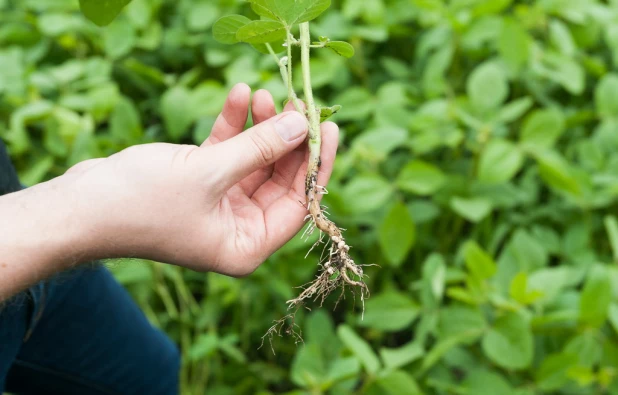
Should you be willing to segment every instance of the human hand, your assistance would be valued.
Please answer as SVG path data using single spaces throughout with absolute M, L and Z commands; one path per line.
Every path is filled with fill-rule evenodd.
M 305 204 L 305 178 L 308 156 L 305 140 L 308 126 L 305 117 L 287 107 L 288 111 L 277 116 L 272 96 L 265 90 L 256 92 L 251 102 L 249 87 L 240 83 L 232 90 L 208 140 L 201 147 L 169 144 L 151 144 L 131 147 L 106 159 L 95 159 L 78 164 L 62 177 L 77 198 L 71 200 L 80 214 L 89 258 L 138 257 L 176 264 L 200 271 L 213 271 L 232 276 L 243 276 L 251 273 L 273 253 L 293 237 L 302 227 L 307 211 Z M 338 143 L 338 127 L 328 121 L 322 125 L 323 143 L 322 164 L 318 183 L 325 186 L 331 174 Z M 255 126 L 244 132 L 250 101 Z

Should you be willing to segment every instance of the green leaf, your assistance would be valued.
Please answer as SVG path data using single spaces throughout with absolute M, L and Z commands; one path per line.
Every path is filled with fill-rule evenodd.
M 397 369 L 405 366 L 421 358 L 425 354 L 425 350 L 415 342 L 411 342 L 396 349 L 382 348 L 380 351 L 380 355 L 385 365 L 389 369 Z
M 336 106 L 328 107 L 321 107 L 320 110 L 320 121 L 321 123 L 326 121 L 329 119 L 341 110 L 342 106 L 338 105 L 334 105 Z
M 283 24 L 277 21 L 271 21 L 261 20 L 259 21 L 253 21 L 243 26 L 238 29 L 236 37 L 238 41 L 254 44 L 264 44 L 278 41 L 284 39 L 286 35 L 286 30 Z
M 512 179 L 521 168 L 523 164 L 524 158 L 523 154 L 517 146 L 505 140 L 491 140 L 483 150 L 480 159 L 478 176 L 480 181 L 491 184 L 507 182 Z
M 422 303 L 424 308 L 435 308 L 440 305 L 444 294 L 446 279 L 446 265 L 443 256 L 435 253 L 427 258 L 423 264 L 421 297 Z
M 339 55 L 346 58 L 350 58 L 354 56 L 355 52 L 354 47 L 350 44 L 346 42 L 340 41 L 330 41 L 325 44 L 325 47 L 330 49 Z
M 393 194 L 393 189 L 392 185 L 382 177 L 377 175 L 361 175 L 356 177 L 344 187 L 343 196 L 346 204 L 346 208 L 350 213 L 359 214 L 367 213 L 376 210 L 384 205 Z
M 539 165 L 539 172 L 544 181 L 551 187 L 557 190 L 575 195 L 581 195 L 581 188 L 576 178 L 572 175 L 573 173 L 572 169 L 568 162 L 559 154 L 555 151 L 544 151 L 539 153 L 535 153 L 535 155 Z
M 550 392 L 558 390 L 562 387 L 569 381 L 568 372 L 572 367 L 577 365 L 578 361 L 578 356 L 570 353 L 560 353 L 547 356 L 542 362 L 541 366 L 536 373 L 536 379 L 541 390 Z
M 382 251 L 388 262 L 395 267 L 399 267 L 404 261 L 414 244 L 416 239 L 416 228 L 407 208 L 403 203 L 398 202 L 393 206 L 391 210 L 386 216 L 379 228 L 379 240 Z
M 511 18 L 504 18 L 498 42 L 499 53 L 504 61 L 512 70 L 517 71 L 528 62 L 532 39 L 522 24 L 518 21 Z
M 292 1 L 288 0 L 249 0 L 253 10 L 259 15 L 271 19 L 278 20 L 290 27 L 296 24 L 310 21 L 316 18 L 329 8 L 331 4 L 331 0 L 296 0 Z
M 601 117 L 613 117 L 618 116 L 618 75 L 612 73 L 605 75 L 597 85 L 595 89 L 595 100 L 597 111 Z
M 248 18 L 241 15 L 231 15 L 220 18 L 213 26 L 213 35 L 216 40 L 224 44 L 234 44 L 239 42 L 237 35 L 239 29 L 252 21 Z
M 194 122 L 194 115 L 192 111 L 186 111 L 192 108 L 192 104 L 191 93 L 184 87 L 178 86 L 170 89 L 161 97 L 161 106 L 160 110 L 163 117 L 168 134 L 173 141 L 178 141 L 187 134 L 189 126 Z
M 490 330 L 484 336 L 482 342 L 482 348 L 486 356 L 496 364 L 506 369 L 519 370 L 527 368 L 532 362 L 534 347 L 532 333 L 528 323 L 520 314 L 511 312 L 497 319 Z
M 419 306 L 409 297 L 401 293 L 391 291 L 380 294 L 367 300 L 364 316 L 358 323 L 359 326 L 367 327 L 378 330 L 387 331 L 397 331 L 407 328 L 417 318 L 420 311 Z
M 479 395 L 513 395 L 513 389 L 507 380 L 497 372 L 488 371 L 483 369 L 475 369 L 467 376 L 463 383 L 463 387 L 467 389 L 470 394 Z
M 475 241 L 469 241 L 464 246 L 464 255 L 467 268 L 473 276 L 479 279 L 490 279 L 496 272 L 496 264 L 489 254 L 487 254 Z
M 472 222 L 479 222 L 492 212 L 492 205 L 490 201 L 484 198 L 467 198 L 453 197 L 450 202 L 450 207 L 461 216 Z
M 139 112 L 131 100 L 123 96 L 118 102 L 110 119 L 110 133 L 120 141 L 130 143 L 134 143 L 140 139 L 143 132 Z
M 369 387 L 365 393 L 368 395 L 420 395 L 423 393 L 414 379 L 409 373 L 397 370 L 390 373 L 379 378 Z
M 604 218 L 605 229 L 607 233 L 610 244 L 612 249 L 614 261 L 618 263 L 618 220 L 614 215 L 609 215 Z
M 400 189 L 404 191 L 421 195 L 430 195 L 438 191 L 446 182 L 447 178 L 441 170 L 431 164 L 417 160 L 413 160 L 406 165 L 401 171 L 397 179 L 397 184 Z
M 556 109 L 544 109 L 533 112 L 526 120 L 520 134 L 520 139 L 522 143 L 531 145 L 536 148 L 551 148 L 563 133 L 565 129 L 565 122 L 564 117 L 560 111 Z
M 113 22 L 109 27 L 105 29 L 103 35 L 105 52 L 113 59 L 118 59 L 130 53 L 134 46 L 136 41 L 136 34 L 133 27 L 126 18 L 122 18 Z
M 310 387 L 323 383 L 326 379 L 327 372 L 324 360 L 320 350 L 320 345 L 316 343 L 311 343 L 300 348 L 293 361 L 290 369 L 290 373 L 292 381 L 299 386 Z
M 503 72 L 495 63 L 484 63 L 476 68 L 471 74 L 467 83 L 467 93 L 472 105 L 483 111 L 494 110 L 501 106 L 505 101 L 509 94 L 509 85 Z
M 346 346 L 360 361 L 368 373 L 373 374 L 377 373 L 381 367 L 380 361 L 367 342 L 357 335 L 353 330 L 353 329 L 346 325 L 341 325 L 337 331 L 339 337 Z
M 612 301 L 612 292 L 610 278 L 605 267 L 597 265 L 591 269 L 581 294 L 580 307 L 580 320 L 593 327 L 600 327 L 605 321 L 607 317 L 609 307 Z
M 461 305 L 451 305 L 451 306 L 441 309 L 439 315 L 439 331 L 441 340 L 457 336 L 462 333 L 478 333 L 479 335 L 486 330 L 488 325 L 482 312 L 479 308 L 470 307 Z
M 125 6 L 131 2 L 131 0 L 79 0 L 80 7 L 85 16 L 99 26 L 105 26 L 111 23 L 119 14 Z

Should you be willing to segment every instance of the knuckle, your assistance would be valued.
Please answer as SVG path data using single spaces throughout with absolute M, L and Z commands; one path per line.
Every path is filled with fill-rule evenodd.
M 275 150 L 268 140 L 267 137 L 260 133 L 253 133 L 249 135 L 253 146 L 254 147 L 256 160 L 259 164 L 264 166 L 270 164 L 274 160 L 275 156 Z

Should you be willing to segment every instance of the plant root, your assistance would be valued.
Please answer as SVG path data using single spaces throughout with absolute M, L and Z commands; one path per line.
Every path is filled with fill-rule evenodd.
M 317 163 L 313 163 L 307 177 L 306 190 L 309 214 L 306 218 L 309 222 L 302 236 L 307 238 L 313 234 L 317 228 L 320 232 L 320 236 L 317 242 L 312 246 L 307 255 L 318 245 L 325 244 L 323 253 L 320 262 L 321 269 L 315 280 L 305 286 L 303 291 L 298 297 L 287 302 L 289 310 L 296 309 L 304 305 L 306 301 L 313 300 L 322 306 L 328 296 L 338 288 L 342 288 L 342 293 L 337 303 L 344 297 L 346 286 L 350 286 L 359 290 L 364 312 L 364 300 L 369 297 L 369 291 L 364 281 L 365 274 L 361 266 L 356 264 L 349 254 L 350 247 L 346 242 L 341 229 L 334 224 L 326 215 L 325 207 L 321 206 L 317 196 L 327 193 L 325 188 L 317 185 L 317 180 L 319 165 L 319 159 Z M 328 250 L 327 258 L 324 258 L 324 252 Z M 324 235 L 328 238 L 324 244 Z

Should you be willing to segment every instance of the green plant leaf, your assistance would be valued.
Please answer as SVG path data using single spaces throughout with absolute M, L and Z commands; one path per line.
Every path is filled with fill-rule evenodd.
M 420 311 L 419 307 L 412 299 L 401 293 L 395 292 L 388 292 L 368 299 L 366 303 L 366 308 L 363 319 L 359 320 L 358 325 L 384 331 L 397 331 L 407 328 L 417 318 Z
M 377 175 L 371 175 L 367 174 L 356 177 L 347 185 L 343 188 L 343 197 L 346 203 L 346 207 L 349 212 L 357 214 L 367 213 L 376 210 L 384 205 L 393 194 L 393 189 L 392 185 L 382 177 Z
M 396 370 L 379 378 L 367 389 L 366 394 L 369 395 L 420 395 L 423 393 L 414 379 L 410 374 L 400 370 Z
M 368 343 L 355 333 L 353 329 L 346 325 L 341 325 L 337 330 L 338 336 L 346 346 L 360 361 L 368 373 L 373 374 L 377 373 L 381 367 L 380 361 L 371 348 Z
M 325 44 L 325 47 L 330 49 L 339 55 L 346 58 L 350 58 L 354 56 L 355 52 L 354 47 L 350 44 L 346 42 L 340 41 L 330 41 Z
M 606 269 L 602 266 L 596 264 L 592 269 L 588 275 L 587 279 L 581 294 L 580 309 L 580 319 L 588 325 L 595 327 L 600 327 L 605 321 L 607 317 L 609 307 L 612 301 L 612 286 Z
M 384 255 L 392 266 L 398 267 L 402 264 L 416 241 L 416 228 L 407 208 L 403 203 L 396 203 L 384 219 L 379 228 L 379 241 Z
M 490 201 L 484 198 L 469 198 L 453 197 L 450 202 L 450 207 L 461 216 L 472 222 L 479 222 L 492 212 L 492 205 Z
M 79 0 L 80 7 L 85 16 L 99 26 L 105 26 L 111 23 L 119 14 L 125 6 L 131 2 L 131 0 Z
M 536 148 L 548 148 L 552 147 L 563 133 L 565 129 L 565 122 L 564 117 L 560 111 L 555 109 L 536 110 L 526 119 L 520 134 L 520 139 L 522 143 L 531 145 Z
M 425 350 L 421 346 L 414 342 L 411 342 L 396 349 L 384 348 L 380 349 L 380 355 L 386 367 L 390 369 L 397 369 L 405 366 L 421 358 L 425 354 Z
M 250 23 L 250 19 L 241 15 L 231 15 L 220 18 L 213 26 L 213 35 L 216 40 L 224 44 L 234 44 L 238 42 L 237 33 L 240 28 Z
M 469 373 L 463 383 L 463 387 L 467 389 L 471 394 L 480 395 L 494 395 L 498 394 L 503 395 L 513 395 L 514 391 L 512 387 L 506 379 L 502 375 L 497 372 L 494 372 L 482 369 L 476 369 Z
M 496 183 L 502 183 L 511 180 L 521 168 L 523 164 L 524 158 L 523 154 L 517 146 L 505 140 L 491 140 L 483 150 L 480 159 L 478 176 L 480 181 L 491 184 Z
M 472 275 L 479 279 L 487 279 L 492 277 L 496 272 L 496 264 L 489 254 L 487 254 L 475 241 L 468 241 L 464 247 L 464 254 L 466 265 Z
M 324 107 L 320 108 L 320 122 L 325 122 L 341 110 L 342 106 L 338 105 L 334 105 L 336 106 L 328 107 Z
M 612 73 L 605 75 L 597 85 L 595 89 L 595 100 L 597 111 L 601 117 L 613 117 L 618 116 L 618 75 Z
M 570 165 L 561 155 L 554 151 L 544 151 L 535 153 L 535 155 L 539 165 L 539 172 L 544 181 L 551 187 L 557 190 L 575 195 L 581 195 L 581 188 L 576 178 L 572 175 L 573 173 Z
M 499 52 L 502 58 L 511 69 L 517 71 L 527 63 L 529 58 L 530 48 L 532 43 L 532 39 L 522 24 L 518 21 L 511 18 L 504 18 L 498 42 Z
M 406 165 L 401 171 L 397 179 L 397 186 L 404 191 L 421 195 L 430 195 L 436 192 L 446 183 L 447 179 L 443 172 L 440 169 L 433 165 L 419 160 L 413 160 Z
M 504 103 L 509 94 L 509 85 L 503 72 L 495 63 L 484 63 L 476 68 L 471 74 L 467 83 L 467 92 L 471 102 L 475 107 L 482 111 L 494 110 Z
M 280 21 L 290 27 L 296 24 L 310 21 L 316 18 L 330 7 L 332 0 L 296 0 L 292 1 L 286 0 L 249 0 L 253 10 L 259 15 L 271 19 Z
M 278 41 L 284 39 L 286 34 L 286 30 L 284 25 L 277 21 L 271 21 L 261 20 L 259 21 L 253 21 L 243 26 L 238 29 L 236 37 L 238 41 L 254 44 L 264 44 Z
M 532 334 L 529 325 L 523 317 L 517 313 L 509 313 L 497 319 L 490 330 L 484 336 L 482 342 L 482 347 L 485 354 L 488 358 L 498 365 L 506 369 L 519 370 L 527 368 L 532 362 L 534 347 Z

